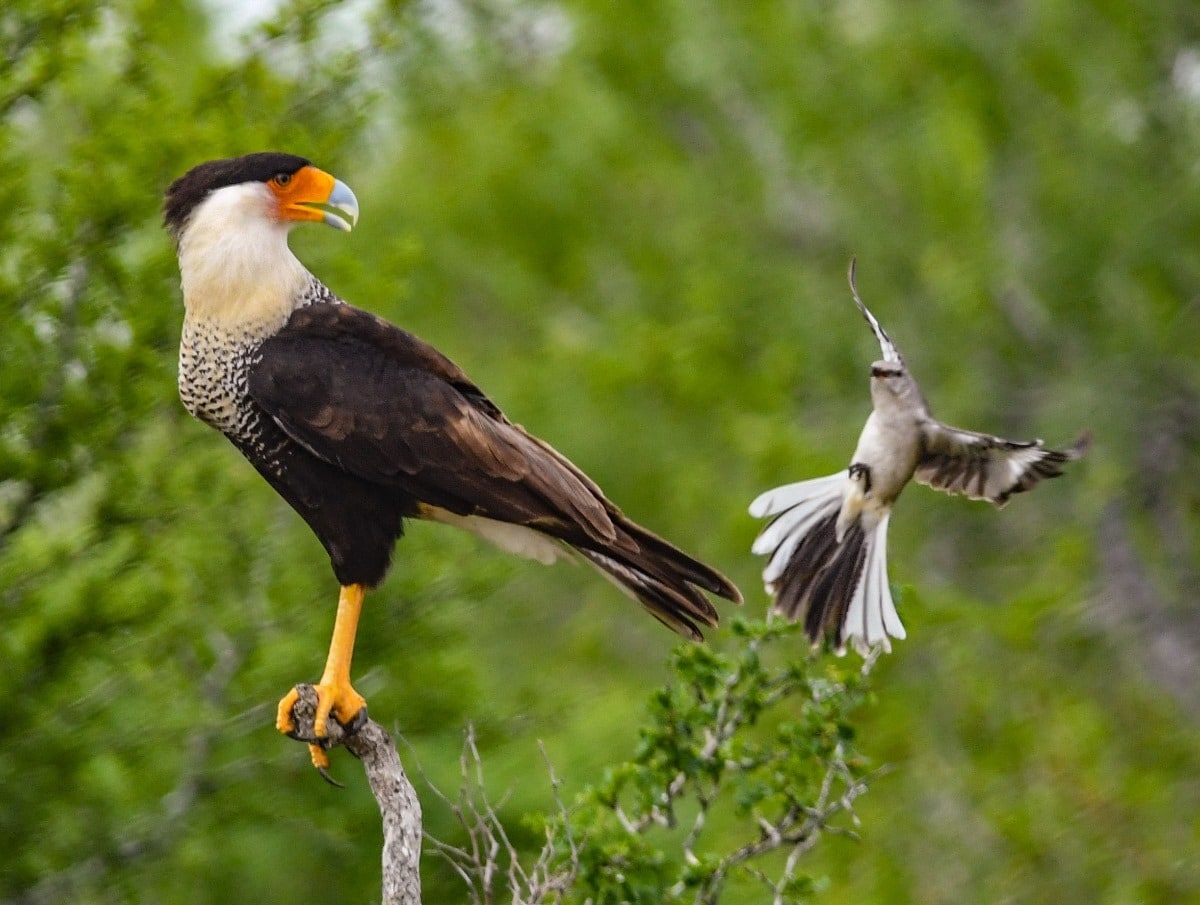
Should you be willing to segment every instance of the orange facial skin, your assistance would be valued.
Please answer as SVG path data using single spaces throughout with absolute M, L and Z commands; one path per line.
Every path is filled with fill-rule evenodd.
M 338 229 L 349 230 L 357 219 L 358 211 L 357 201 L 347 186 L 324 171 L 308 164 L 290 175 L 282 174 L 271 179 L 266 183 L 277 199 L 279 219 L 286 221 L 323 222 Z

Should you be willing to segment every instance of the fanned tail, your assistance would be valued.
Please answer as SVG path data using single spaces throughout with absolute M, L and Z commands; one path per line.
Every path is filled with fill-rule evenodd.
M 758 497 L 749 508 L 752 516 L 773 518 L 753 544 L 752 553 L 770 557 L 762 575 L 767 590 L 774 598 L 772 609 L 792 622 L 803 621 L 806 633 L 814 644 L 833 633 L 840 654 L 849 642 L 862 655 L 878 643 L 890 652 L 890 637 L 906 637 L 888 586 L 886 563 L 887 514 L 867 530 L 860 515 L 838 536 L 838 519 L 850 474 L 845 471 L 829 476 L 776 488 Z
M 903 640 L 907 635 L 899 618 L 890 590 L 887 572 L 887 530 L 891 513 L 884 515 L 870 532 L 863 533 L 861 520 L 853 528 L 862 539 L 862 549 L 858 577 L 839 629 L 837 644 L 842 651 L 848 641 L 858 653 L 865 655 L 871 647 L 880 644 L 887 653 L 891 651 L 890 637 Z

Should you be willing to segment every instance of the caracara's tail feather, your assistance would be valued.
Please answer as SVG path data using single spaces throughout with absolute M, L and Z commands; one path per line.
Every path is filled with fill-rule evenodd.
M 815 643 L 832 633 L 840 653 L 849 641 L 861 654 L 877 643 L 890 650 L 889 634 L 899 639 L 905 636 L 889 590 L 886 568 L 886 515 L 870 532 L 864 532 L 861 520 L 854 520 L 838 538 L 838 520 L 848 473 L 844 472 L 778 488 L 760 495 L 751 506 L 751 515 L 773 518 L 754 543 L 753 552 L 770 557 L 762 575 L 768 592 L 774 596 L 773 610 L 793 622 L 803 621 L 807 636 Z
M 699 626 L 716 627 L 719 613 L 705 595 L 706 591 L 740 604 L 743 598 L 737 587 L 719 572 L 688 555 L 663 539 L 626 518 L 614 507 L 609 510 L 615 535 L 609 544 L 578 531 L 568 539 L 557 530 L 548 530 L 540 526 L 516 524 L 476 515 L 460 515 L 430 505 L 419 510 L 421 517 L 463 529 L 512 553 L 548 564 L 565 557 L 578 556 L 589 562 L 625 593 L 633 597 L 649 612 L 673 630 L 693 640 L 704 640 Z
M 738 603 L 742 601 L 740 592 L 735 585 L 718 572 L 683 552 L 658 536 L 619 515 L 615 520 L 621 534 L 636 544 L 636 552 L 630 552 L 626 544 L 603 549 L 581 546 L 576 548 L 578 553 L 618 587 L 639 602 L 651 615 L 676 632 L 693 640 L 704 640 L 700 626 L 715 627 L 718 623 L 718 612 L 702 591 L 707 591 Z
M 639 602 L 646 611 L 672 630 L 694 641 L 703 641 L 703 635 L 697 623 L 707 626 L 716 626 L 718 619 L 716 611 L 708 600 L 694 588 L 682 582 L 673 584 L 596 551 L 580 549 L 579 553 L 618 588 Z
M 731 581 L 718 571 L 689 555 L 661 537 L 620 514 L 613 520 L 620 531 L 628 535 L 635 542 L 643 561 L 655 567 L 655 573 L 674 583 L 682 582 L 707 591 L 738 604 L 742 603 L 741 591 Z

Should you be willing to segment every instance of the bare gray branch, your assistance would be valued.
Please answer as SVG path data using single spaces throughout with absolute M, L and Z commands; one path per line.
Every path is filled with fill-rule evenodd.
M 384 840 L 382 856 L 382 905 L 421 905 L 421 891 L 419 866 L 422 835 L 422 812 L 416 793 L 403 768 L 393 738 L 378 724 L 368 718 L 362 728 L 348 735 L 334 719 L 329 721 L 327 738 L 321 741 L 325 748 L 343 746 L 362 761 L 371 788 L 381 812 Z M 312 685 L 298 685 L 299 699 L 292 711 L 296 726 L 294 737 L 309 744 L 316 741 L 313 729 L 317 698 Z

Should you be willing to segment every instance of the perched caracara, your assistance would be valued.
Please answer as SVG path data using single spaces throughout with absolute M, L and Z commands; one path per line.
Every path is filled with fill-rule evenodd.
M 288 231 L 298 222 L 315 221 L 350 231 L 358 216 L 358 201 L 347 186 L 296 155 L 258 153 L 200 164 L 172 184 L 165 195 L 165 224 L 176 244 L 186 310 L 180 348 L 179 393 L 189 413 L 222 432 L 311 527 L 327 551 L 341 590 L 327 665 L 318 686 L 317 736 L 324 734 L 329 714 L 350 728 L 365 714 L 365 701 L 350 685 L 351 656 L 364 591 L 383 581 L 405 518 L 425 519 L 466 529 L 508 551 L 546 563 L 571 555 L 589 562 L 669 628 L 691 639 L 701 639 L 700 625 L 716 626 L 717 612 L 702 591 L 740 602 L 740 592 L 728 579 L 627 518 L 582 471 L 547 444 L 511 422 L 461 369 L 425 342 L 373 315 L 345 303 L 305 268 L 288 247 Z M 277 728 L 293 731 L 294 688 L 278 707 Z M 320 746 L 312 746 L 313 763 L 323 771 L 329 760 Z
M 872 363 L 870 388 L 873 405 L 848 468 L 833 475 L 778 487 L 759 496 L 750 506 L 751 515 L 773 519 L 753 544 L 753 552 L 770 557 L 762 578 L 774 601 L 773 610 L 793 621 L 801 621 L 814 645 L 829 633 L 841 653 L 849 641 L 861 654 L 877 644 L 890 651 L 889 637 L 906 637 L 891 596 L 886 565 L 887 528 L 894 502 L 911 479 L 943 491 L 1004 506 L 1012 495 L 1030 490 L 1043 479 L 1059 476 L 1065 464 L 1082 456 L 1091 440 L 1086 432 L 1067 450 L 1046 449 L 1041 441 L 1015 441 L 956 428 L 936 420 L 896 346 L 857 294 L 853 262 L 849 276 L 852 298 L 881 345 L 882 360 Z

